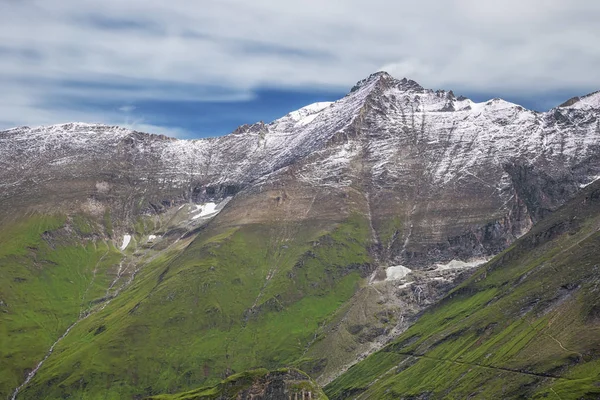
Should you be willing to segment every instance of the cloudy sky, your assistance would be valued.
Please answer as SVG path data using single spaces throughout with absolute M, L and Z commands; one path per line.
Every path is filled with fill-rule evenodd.
M 185 137 L 213 136 L 228 133 L 240 124 L 271 120 L 314 101 L 333 100 L 343 96 L 355 82 L 378 70 L 386 70 L 397 78 L 408 77 L 431 89 L 450 89 L 479 101 L 498 96 L 543 111 L 569 98 L 600 89 L 600 2 L 587 0 L 423 0 L 417 1 L 359 0 L 0 0 L 0 129 L 23 125 L 31 126 L 77 121 L 124 125 L 139 130 Z

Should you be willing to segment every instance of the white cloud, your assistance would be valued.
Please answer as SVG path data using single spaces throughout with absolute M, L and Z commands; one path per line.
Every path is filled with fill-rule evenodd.
M 159 99 L 225 101 L 251 98 L 254 89 L 266 86 L 297 88 L 349 88 L 356 81 L 377 70 L 386 69 L 397 77 L 407 76 L 427 87 L 453 89 L 460 94 L 471 91 L 529 96 L 567 89 L 583 93 L 600 88 L 600 47 L 596 44 L 600 33 L 600 3 L 587 0 L 507 0 L 500 2 L 480 0 L 365 1 L 351 0 L 223 0 L 215 1 L 201 0 L 100 0 L 82 2 L 77 0 L 29 0 L 3 2 L 0 18 L 0 125 L 59 122 L 58 118 L 112 121 L 119 121 L 124 117 L 89 111 L 55 110 L 49 107 L 55 99 L 73 98 L 110 100 L 117 104 L 132 104 L 139 100 Z M 89 86 L 74 83 L 93 83 Z
M 124 113 L 129 113 L 133 112 L 136 108 L 135 106 L 131 105 L 126 105 L 119 107 L 119 109 L 118 110 Z

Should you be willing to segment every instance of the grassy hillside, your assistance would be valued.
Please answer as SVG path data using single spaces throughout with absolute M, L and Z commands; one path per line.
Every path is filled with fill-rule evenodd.
M 541 398 L 570 399 L 600 397 L 600 183 L 587 188 L 571 202 L 535 226 L 532 231 L 480 269 L 474 276 L 456 288 L 438 304 L 424 313 L 420 319 L 393 343 L 356 365 L 325 388 L 326 394 L 333 399 L 357 398 L 361 399 L 436 398 L 444 399 Z
M 4 398 L 25 379 L 25 375 L 41 360 L 52 344 L 72 324 L 89 310 L 95 301 L 103 296 L 110 279 L 108 273 L 110 267 L 119 263 L 120 255 L 111 244 L 94 235 L 99 228 L 94 222 L 79 215 L 69 218 L 62 216 L 44 216 L 39 214 L 18 215 L 10 219 L 5 219 L 0 234 L 0 342 L 0 396 Z
M 178 245 L 149 258 L 139 257 L 138 262 L 144 263 L 132 284 L 102 310 L 79 323 L 55 349 L 37 375 L 18 398 L 62 398 L 68 395 L 84 398 L 127 398 L 177 392 L 217 383 L 230 374 L 258 367 L 273 369 L 296 363 L 315 339 L 317 331 L 355 292 L 372 267 L 369 254 L 370 234 L 367 220 L 356 214 L 341 223 L 328 225 L 320 222 L 253 224 L 224 228 L 209 225 L 195 237 L 183 238 Z

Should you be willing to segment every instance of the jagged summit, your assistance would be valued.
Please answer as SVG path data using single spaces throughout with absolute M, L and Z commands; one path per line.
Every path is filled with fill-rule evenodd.
M 399 80 L 395 78 L 386 71 L 379 71 L 370 75 L 366 78 L 359 81 L 351 88 L 350 93 L 352 93 L 369 84 L 375 82 L 379 83 L 384 86 L 389 87 L 395 87 L 403 91 L 422 91 L 425 89 L 423 87 L 413 80 L 405 78 Z
M 477 103 L 462 95 L 456 96 L 453 90 L 431 89 L 425 88 L 415 81 L 407 78 L 397 79 L 385 71 L 380 71 L 370 75 L 353 86 L 348 96 L 362 90 L 368 90 L 369 99 L 386 97 L 395 102 L 399 100 L 403 104 L 418 112 L 439 112 L 470 111 L 478 114 L 482 109 L 495 110 L 515 108 L 525 111 L 523 107 L 517 104 L 509 102 L 500 98 L 494 98 L 484 102 Z
M 397 87 L 402 90 L 411 91 L 423 91 L 424 89 L 422 86 L 415 81 L 410 79 L 404 78 L 400 80 L 399 80 L 397 84 Z
M 118 126 L 105 124 L 101 123 L 96 123 L 78 122 L 72 121 L 74 122 L 65 122 L 48 125 L 28 126 L 19 126 L 11 128 L 4 130 L 4 132 L 13 131 L 20 131 L 27 130 L 42 131 L 40 130 L 49 131 L 75 131 L 85 129 L 103 129 L 112 128 L 127 129 Z
M 357 82 L 345 97 L 335 102 L 318 102 L 305 106 L 269 123 L 261 121 L 256 123 L 242 125 L 233 131 L 233 135 L 253 134 L 263 136 L 270 132 L 302 128 L 322 119 L 321 115 L 328 115 L 332 112 L 348 114 L 350 108 L 357 112 L 365 102 L 376 103 L 397 103 L 415 112 L 467 112 L 479 114 L 483 111 L 488 111 L 512 113 L 511 109 L 528 112 L 524 107 L 498 98 L 494 98 L 484 102 L 477 103 L 462 95 L 456 96 L 452 90 L 440 90 L 426 89 L 417 82 L 407 78 L 397 79 L 385 71 L 378 71 Z M 72 122 L 34 127 L 24 126 L 1 131 L 0 136 L 19 134 L 25 131 L 50 134 L 72 134 L 98 132 L 110 132 L 122 135 L 136 131 L 127 128 L 96 123 Z M 600 91 L 573 98 L 557 107 L 577 110 L 589 110 L 600 109 Z M 342 111 L 349 103 L 354 105 Z M 161 137 L 167 137 L 163 135 L 155 135 Z
M 369 75 L 369 76 L 365 78 L 360 80 L 352 87 L 351 92 L 353 92 L 359 89 L 369 82 L 372 82 L 381 79 L 394 79 L 390 74 L 384 71 L 379 71 Z

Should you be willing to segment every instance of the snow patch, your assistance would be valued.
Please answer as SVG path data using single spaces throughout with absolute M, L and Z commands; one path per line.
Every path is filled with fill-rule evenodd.
M 469 105 L 471 111 L 475 113 L 476 112 L 480 112 L 485 106 L 485 102 L 480 103 L 476 103 L 469 100 L 470 104 Z
M 473 268 L 483 264 L 490 259 L 476 259 L 471 261 L 466 262 L 459 260 L 453 260 L 446 264 L 436 264 L 436 271 L 441 271 L 453 269 L 462 269 Z
M 403 289 L 409 287 L 415 283 L 411 281 L 411 282 L 404 283 L 398 286 L 397 288 L 399 289 Z
M 219 203 L 209 202 L 203 204 L 199 204 L 195 205 L 195 209 L 190 210 L 190 214 L 196 214 L 191 217 L 192 220 L 194 220 L 205 217 L 213 217 L 219 213 L 232 198 L 233 197 L 228 197 L 224 199 Z
M 306 106 L 299 109 L 291 112 L 287 115 L 293 120 L 299 122 L 304 125 L 310 122 L 313 118 L 307 121 L 306 118 L 313 115 L 318 113 L 332 104 L 332 102 L 318 102 Z
M 155 240 L 158 237 L 155 235 L 149 235 L 148 237 L 148 241 L 150 242 Z
M 599 180 L 600 180 L 600 175 L 598 176 L 592 177 L 591 181 L 585 184 L 581 184 L 580 187 L 580 188 L 584 188 Z
M 131 235 L 127 234 L 125 236 L 124 234 L 122 245 L 120 246 L 120 250 L 122 251 L 126 249 L 129 244 L 131 240 Z
M 191 212 L 196 212 L 200 211 L 199 214 L 193 216 L 192 219 L 194 220 L 203 217 L 210 216 L 208 215 L 219 213 L 216 209 L 217 205 L 213 202 L 209 202 L 201 205 L 196 205 L 196 210 L 195 210 Z
M 309 115 L 303 118 L 297 122 L 297 126 L 303 126 L 313 121 L 318 115 L 319 114 L 311 114 L 313 115 Z
M 386 281 L 397 280 L 399 280 L 403 278 L 407 275 L 412 272 L 412 270 L 408 268 L 401 265 L 396 265 L 398 266 L 391 266 L 386 269 Z
M 211 202 L 207 203 L 206 203 L 202 209 L 200 216 L 205 216 L 216 212 L 216 204 Z

